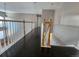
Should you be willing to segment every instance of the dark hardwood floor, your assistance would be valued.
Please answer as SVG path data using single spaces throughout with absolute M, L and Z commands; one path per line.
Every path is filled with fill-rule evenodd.
M 24 48 L 15 56 L 18 57 L 73 57 L 77 55 L 78 57 L 79 55 L 78 56 L 79 52 L 79 51 L 72 47 L 63 47 L 57 46 L 53 46 L 49 49 L 45 48 L 41 48 L 40 46 L 40 42 L 38 41 L 40 41 L 40 37 L 36 36 L 38 37 L 32 37 L 32 39 L 29 39 L 29 40 L 26 44 Z

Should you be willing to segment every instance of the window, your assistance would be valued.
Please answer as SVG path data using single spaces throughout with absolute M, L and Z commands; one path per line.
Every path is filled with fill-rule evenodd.
M 0 39 L 3 39 L 4 35 L 3 34 L 3 28 L 2 21 L 0 21 Z
M 3 47 L 5 43 L 7 45 L 9 41 L 9 44 L 13 42 L 16 38 L 17 37 L 21 34 L 19 34 L 21 31 L 20 32 L 21 28 L 21 23 L 8 21 L 6 23 L 6 20 L 4 24 L 4 21 L 0 21 L 0 43 Z M 0 16 L 0 19 L 3 20 L 4 18 Z
M 0 31 L 0 39 L 3 39 L 4 38 L 3 31 Z

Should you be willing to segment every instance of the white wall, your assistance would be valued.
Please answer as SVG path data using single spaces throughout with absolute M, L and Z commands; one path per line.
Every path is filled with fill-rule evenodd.
M 77 45 L 77 43 L 79 40 L 79 27 L 70 26 L 62 25 L 55 25 L 54 30 L 54 35 L 59 38 L 57 39 L 59 40 L 63 43 L 67 45 Z
M 62 14 L 62 15 L 60 23 L 63 24 L 67 25 L 71 25 L 76 26 L 74 25 L 79 26 L 78 22 L 79 24 L 79 19 L 78 21 L 79 17 L 79 10 L 78 12 L 79 8 L 79 3 L 64 3 L 63 7 L 62 8 L 62 12 L 61 10 Z
M 58 24 L 55 24 L 55 26 L 54 26 L 54 33 L 56 37 L 58 37 L 58 39 L 57 40 L 60 40 L 63 43 L 67 45 L 74 45 L 77 46 L 79 41 L 79 11 L 78 11 L 79 10 L 79 3 L 64 3 L 64 5 L 63 5 L 62 9 L 60 10 L 60 18 L 58 19 L 57 21 L 60 22 Z M 52 42 L 52 45 L 54 45 L 53 42 Z M 58 21 L 59 19 L 60 21 Z M 52 41 L 54 41 L 52 40 Z

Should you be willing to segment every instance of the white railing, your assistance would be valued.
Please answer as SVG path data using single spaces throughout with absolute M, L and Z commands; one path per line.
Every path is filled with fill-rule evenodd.
M 8 20 L 4 20 L 0 19 L 0 23 L 1 21 L 6 29 L 2 30 L 4 29 L 0 29 L 2 32 L 3 30 L 3 33 L 5 37 L 2 39 L 0 39 L 0 55 L 13 45 L 22 38 L 26 35 L 27 31 L 27 29 L 25 29 L 30 27 L 29 26 L 27 27 L 26 23 L 29 24 L 30 22 L 31 26 L 32 27 L 33 27 L 32 23 L 36 24 L 34 23 L 36 22 L 26 21 L 22 21 Z M 32 29 L 34 28 L 29 28 L 31 29 Z M 30 30 L 30 31 L 31 31 L 32 30 Z M 28 29 L 28 30 L 29 30 L 29 29 Z

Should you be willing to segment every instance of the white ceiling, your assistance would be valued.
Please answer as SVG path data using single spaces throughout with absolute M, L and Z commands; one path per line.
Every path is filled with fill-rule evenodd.
M 7 2 L 5 6 L 4 5 L 4 3 L 0 2 L 0 9 L 1 11 L 5 11 L 5 7 L 6 7 L 6 11 L 8 12 L 21 13 L 30 13 L 37 14 L 41 14 L 43 9 L 56 9 L 61 7 L 62 5 L 62 3 L 60 2 Z
M 37 14 L 41 14 L 43 9 L 57 9 L 55 10 L 60 9 L 62 8 L 60 7 L 64 7 L 62 9 L 67 11 L 68 10 L 70 9 L 70 12 L 72 8 L 73 12 L 75 8 L 77 10 L 78 9 L 79 11 L 79 2 L 8 2 L 4 3 L 7 4 L 4 6 L 4 4 L 3 2 L 0 2 L 0 11 L 5 11 L 5 8 L 3 8 L 6 7 L 6 12 L 17 13 L 28 13 Z

